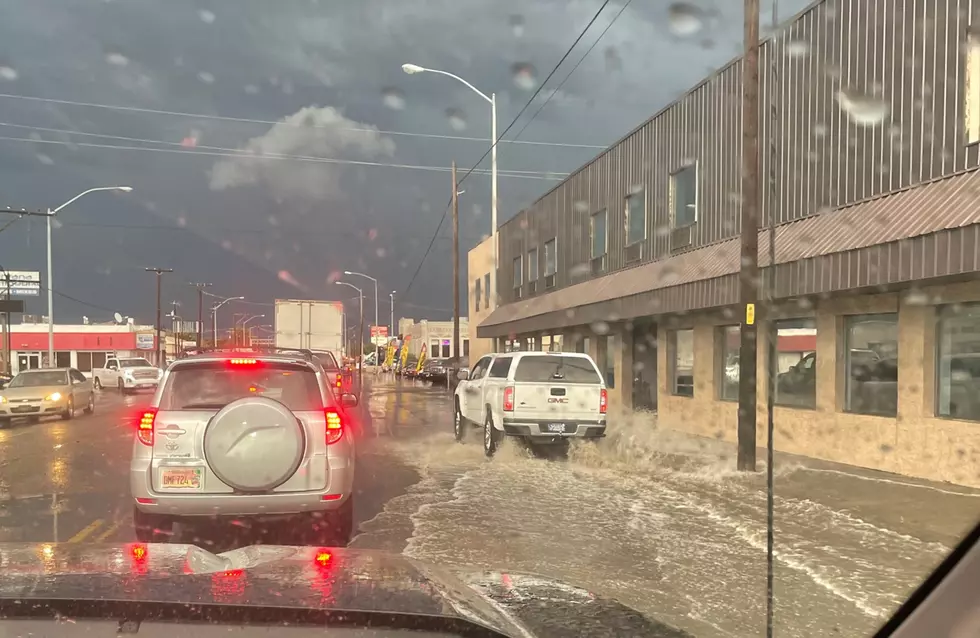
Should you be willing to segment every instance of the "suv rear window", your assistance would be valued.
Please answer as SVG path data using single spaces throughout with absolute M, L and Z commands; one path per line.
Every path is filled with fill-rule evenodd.
M 314 356 L 325 370 L 336 370 L 340 368 L 333 354 L 329 352 L 313 352 Z
M 546 383 L 551 382 L 593 384 L 601 384 L 601 379 L 590 360 L 582 357 L 571 357 L 552 355 L 521 356 L 514 374 L 515 382 L 525 382 Z
M 324 409 L 316 373 L 307 367 L 286 363 L 262 361 L 254 365 L 235 365 L 222 361 L 178 365 L 172 370 L 161 398 L 160 411 L 189 410 L 217 410 L 238 399 L 251 396 L 265 396 L 280 402 L 293 411 L 318 411 Z

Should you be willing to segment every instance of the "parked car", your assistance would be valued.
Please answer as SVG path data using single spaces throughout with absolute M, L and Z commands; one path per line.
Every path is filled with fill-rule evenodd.
M 418 374 L 419 378 L 432 381 L 438 381 L 445 382 L 447 378 L 448 373 L 451 362 L 449 359 L 428 359 L 423 365 L 423 369 Z

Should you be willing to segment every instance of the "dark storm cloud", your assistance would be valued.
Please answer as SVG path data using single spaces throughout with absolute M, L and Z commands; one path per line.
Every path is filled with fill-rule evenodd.
M 96 225 L 110 213 L 132 225 L 166 225 L 207 239 L 192 244 L 171 238 L 165 250 L 184 279 L 213 278 L 252 296 L 297 295 L 277 274 L 284 270 L 315 294 L 335 294 L 329 273 L 356 265 L 383 279 L 385 288 L 405 287 L 442 214 L 449 194 L 448 174 L 439 172 L 280 160 L 266 164 L 228 155 L 235 149 L 446 168 L 453 159 L 466 169 L 483 156 L 486 143 L 352 131 L 356 128 L 489 138 L 489 106 L 462 84 L 431 74 L 405 76 L 400 66 L 407 61 L 456 73 L 497 98 L 501 132 L 533 93 L 525 72 L 514 76 L 515 68 L 533 67 L 540 82 L 598 8 L 599 0 L 372 0 L 348 1 L 16 0 L 0 7 L 0 93 L 169 111 L 170 115 L 1 98 L 4 123 L 38 128 L 33 135 L 47 143 L 0 140 L 0 189 L 7 205 L 52 206 L 90 184 L 129 183 L 136 189 L 131 197 L 80 202 L 71 215 Z M 741 40 L 739 3 L 696 1 L 704 20 L 696 29 L 671 29 L 667 2 L 634 2 L 522 135 L 520 139 L 598 145 L 611 143 L 737 53 Z M 500 144 L 500 170 L 569 172 L 588 161 L 598 149 Z M 466 180 L 461 219 L 464 250 L 489 232 L 489 177 L 475 173 Z M 448 241 L 438 239 L 411 295 L 421 304 L 448 308 Z M 535 179 L 500 178 L 500 221 L 507 219 L 557 182 Z M 613 2 L 538 99 L 542 102 L 622 6 Z M 99 235 L 83 240 L 87 249 L 121 268 L 136 268 Z M 90 286 L 83 268 L 62 283 L 85 297 L 103 295 L 106 285 Z M 332 136 L 287 125 L 297 115 L 327 118 Z M 28 138 L 31 130 L 0 126 L 0 137 Z M 69 233 L 82 233 L 67 223 L 60 231 L 67 252 L 73 250 Z M 0 247 L 24 240 L 12 230 L 0 235 Z M 243 262 L 267 274 L 242 280 Z M 538 108 L 533 104 L 507 137 L 512 137 Z M 271 122 L 267 123 L 192 116 L 187 113 Z M 146 240 L 135 231 L 121 231 L 135 242 Z M 143 298 L 118 302 L 147 308 Z

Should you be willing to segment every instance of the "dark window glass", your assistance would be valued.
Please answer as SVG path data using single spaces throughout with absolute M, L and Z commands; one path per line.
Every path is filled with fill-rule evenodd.
M 210 410 L 219 409 L 238 399 L 253 396 L 265 396 L 281 402 L 293 411 L 307 411 L 322 410 L 324 406 L 317 377 L 313 370 L 304 366 L 271 362 L 261 362 L 257 365 L 231 366 L 224 362 L 177 365 L 171 372 L 161 400 L 161 410 Z
M 689 166 L 678 171 L 671 176 L 670 185 L 671 209 L 672 220 L 675 228 L 685 227 L 694 224 L 697 220 L 697 166 Z
M 59 351 L 55 353 L 55 367 L 66 368 L 71 366 L 71 352 Z
M 792 319 L 777 322 L 777 373 L 775 402 L 780 405 L 793 407 L 816 408 L 816 350 L 817 336 L 815 319 Z
M 512 359 L 511 357 L 500 357 L 495 359 L 490 369 L 489 377 L 494 378 L 506 378 L 508 374 L 511 365 Z
M 594 258 L 606 254 L 607 249 L 606 232 L 606 224 L 607 216 L 605 210 L 595 213 L 591 217 L 591 233 L 592 239 L 591 256 Z
M 716 384 L 719 394 L 719 399 L 729 401 L 737 401 L 739 384 L 739 355 L 740 327 L 736 325 L 719 327 L 716 334 L 718 358 L 718 366 L 716 372 Z
M 897 413 L 897 397 L 898 365 L 897 352 L 898 316 L 894 313 L 884 314 L 851 316 L 846 318 L 845 348 L 846 411 L 850 412 L 894 417 Z
M 627 245 L 631 245 L 643 240 L 646 234 L 645 191 L 640 191 L 629 196 L 626 201 L 627 223 Z
M 514 376 L 516 382 L 529 382 L 546 383 L 550 382 L 573 383 L 598 384 L 602 381 L 591 361 L 582 357 L 572 357 L 553 355 L 533 355 L 522 357 L 519 361 Z
M 691 328 L 685 330 L 677 330 L 669 332 L 668 349 L 671 379 L 671 393 L 675 395 L 694 397 L 694 332 Z
M 937 365 L 937 415 L 967 420 L 980 421 L 980 304 L 951 305 L 940 308 L 937 329 L 938 358 Z
M 90 372 L 92 369 L 92 352 L 78 352 L 77 357 L 78 369 L 83 372 Z

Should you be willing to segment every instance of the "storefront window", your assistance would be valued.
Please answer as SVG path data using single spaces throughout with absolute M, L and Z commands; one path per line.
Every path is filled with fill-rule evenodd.
M 71 351 L 59 351 L 55 353 L 55 367 L 60 368 L 66 368 L 71 367 Z
M 980 304 L 957 305 L 942 307 L 939 311 L 937 334 L 938 357 L 937 366 L 937 415 L 980 422 Z
M 442 358 L 451 358 L 451 340 L 447 339 L 443 339 L 441 344 L 442 350 Z
M 607 335 L 599 338 L 605 339 L 605 358 L 604 365 L 606 385 L 610 389 L 615 388 L 615 356 L 617 347 L 615 335 Z
M 845 408 L 847 412 L 895 417 L 897 413 L 897 399 L 898 361 L 897 353 L 898 315 L 894 313 L 851 316 L 846 318 L 845 351 L 845 373 L 846 393 Z
M 777 321 L 777 370 L 775 403 L 791 407 L 816 408 L 816 323 L 814 319 L 806 318 Z
M 465 357 L 469 357 L 469 349 L 470 343 L 468 339 L 464 339 L 462 342 L 462 347 L 463 353 L 461 354 Z
M 691 329 L 670 331 L 668 341 L 671 382 L 671 390 L 673 395 L 694 397 L 694 331 Z
M 718 354 L 717 360 L 716 379 L 719 395 L 719 399 L 729 401 L 737 401 L 739 386 L 739 359 L 740 329 L 739 325 L 718 327 L 716 334 L 716 350 Z
M 439 358 L 440 349 L 438 340 L 432 340 L 430 343 L 430 358 Z

